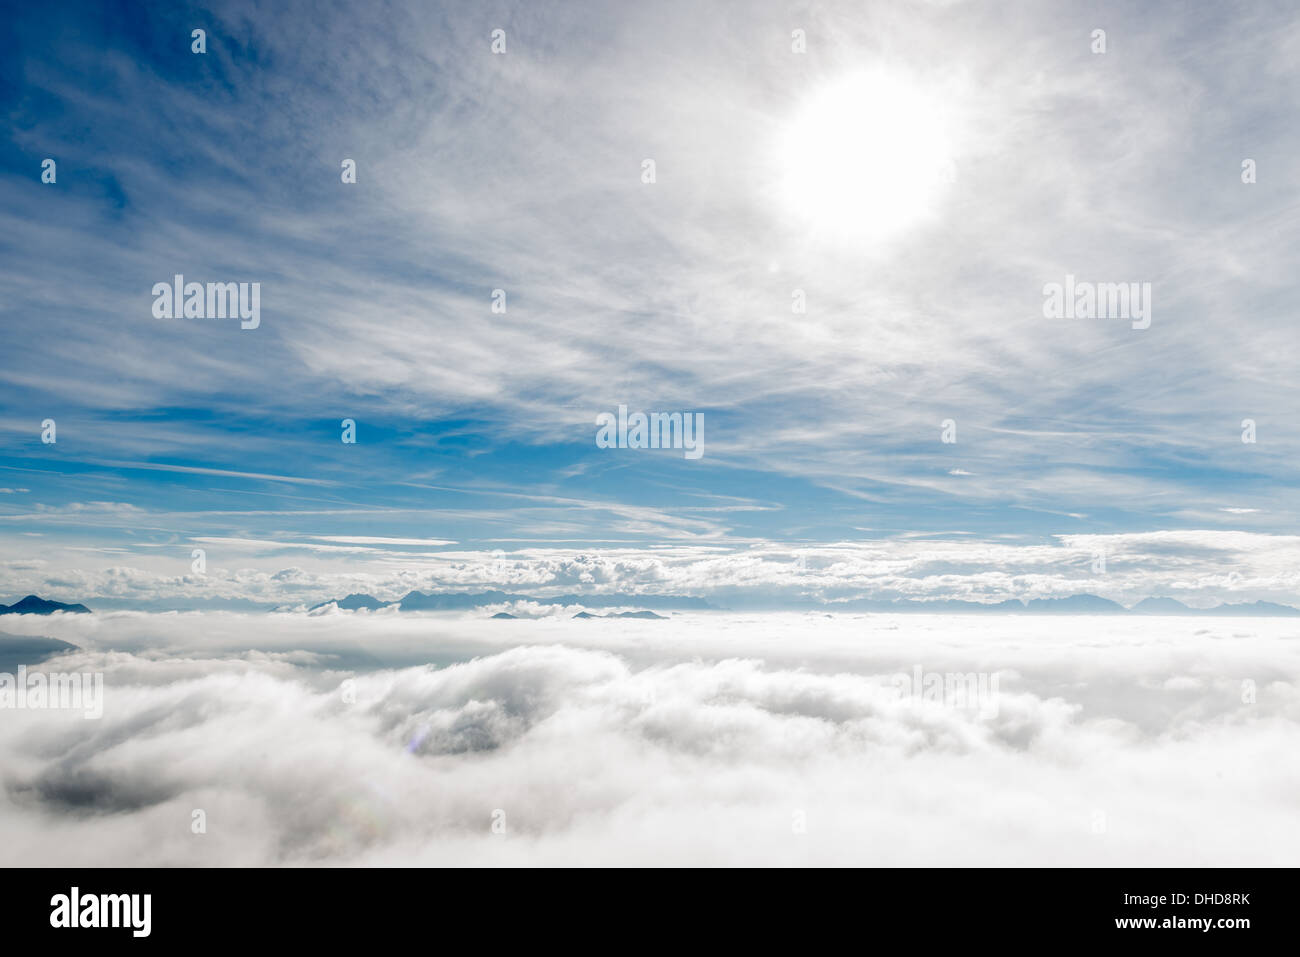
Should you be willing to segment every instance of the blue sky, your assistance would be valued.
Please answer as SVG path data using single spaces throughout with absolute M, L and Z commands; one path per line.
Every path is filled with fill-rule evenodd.
M 1285 4 L 1014 4 L 896 2 L 875 5 L 521 4 L 332 6 L 68 4 L 13 8 L 0 50 L 0 99 L 9 132 L 0 148 L 0 280 L 8 356 L 0 372 L 0 576 L 13 592 L 166 601 L 176 597 L 310 602 L 342 591 L 452 588 L 799 591 L 996 598 L 1091 591 L 1128 599 L 1151 593 L 1284 600 L 1297 596 L 1295 275 L 1300 16 Z M 822 206 L 790 207 L 789 140 L 823 95 L 867 69 L 929 105 L 952 182 L 918 190 L 910 171 L 936 158 L 911 127 L 852 131 L 874 112 L 855 91 L 828 141 L 847 135 L 862 161 Z M 154 318 L 150 288 L 180 272 L 190 280 L 261 282 L 261 324 Z M 596 448 L 594 417 L 618 409 L 704 412 L 706 454 Z M 1152 324 L 1043 317 L 1043 285 L 1065 278 L 1152 284 Z M 802 552 L 823 580 L 790 584 L 787 567 Z M 1113 557 L 1104 580 L 1081 575 L 1097 548 Z M 907 220 L 892 228 L 880 204 L 903 197 Z M 191 548 L 208 550 L 209 571 L 191 575 Z M 357 444 L 340 442 L 341 419 L 357 421 Z M 340 182 L 342 159 L 357 161 L 357 183 Z M 207 53 L 190 52 L 194 28 L 207 30 Z M 40 182 L 44 158 L 57 160 L 57 183 Z M 57 421 L 57 444 L 40 442 L 44 419 Z M 956 421 L 957 443 L 939 441 L 943 420 Z M 507 291 L 507 313 L 490 310 L 495 288 Z M 1245 158 L 1257 162 L 1258 182 L 1241 182 Z M 1244 418 L 1256 421 L 1257 442 L 1241 442 Z M 641 182 L 643 159 L 656 160 L 656 182 Z M 1106 29 L 1106 53 L 1089 49 L 1096 28 Z M 806 53 L 791 52 L 791 31 L 805 31 Z

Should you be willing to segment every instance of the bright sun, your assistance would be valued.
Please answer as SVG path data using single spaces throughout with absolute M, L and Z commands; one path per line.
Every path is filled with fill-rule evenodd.
M 781 197 L 789 212 L 817 237 L 834 241 L 881 241 L 892 237 L 929 216 L 953 175 L 949 125 L 944 104 L 914 85 L 884 73 L 859 73 L 843 78 L 819 90 L 802 105 L 780 143 Z

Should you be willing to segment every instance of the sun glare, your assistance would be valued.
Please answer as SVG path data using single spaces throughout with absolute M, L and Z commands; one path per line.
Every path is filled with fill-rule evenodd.
M 779 151 L 781 201 L 814 237 L 836 241 L 880 241 L 890 238 L 930 216 L 952 176 L 950 132 L 944 104 L 913 84 L 885 73 L 861 73 L 845 77 L 815 92 L 800 108 L 783 135 Z

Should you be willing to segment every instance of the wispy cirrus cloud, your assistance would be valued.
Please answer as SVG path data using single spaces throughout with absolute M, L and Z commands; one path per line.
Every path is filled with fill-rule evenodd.
M 5 467 L 42 477 L 31 496 L 54 524 L 58 508 L 111 499 L 174 517 L 142 529 L 148 536 L 426 538 L 477 545 L 531 539 L 559 543 L 839 542 L 864 527 L 895 535 L 960 527 L 984 538 L 1231 528 L 1288 534 L 1298 528 L 1291 467 L 1300 445 L 1293 409 L 1290 249 L 1296 245 L 1296 131 L 1284 106 L 1300 84 L 1293 60 L 1300 19 L 1265 2 L 1227 13 L 1169 3 L 1141 11 L 1030 2 L 1013 22 L 976 5 L 826 4 L 814 10 L 578 7 L 376 7 L 370 16 L 233 2 L 204 10 L 211 50 L 193 56 L 186 41 L 198 8 L 171 7 L 142 22 L 119 22 L 90 6 L 16 14 L 7 46 L 13 143 L 0 159 L 3 313 L 24 359 L 0 372 Z M 942 102 L 954 176 L 928 217 L 883 246 L 829 245 L 777 201 L 783 140 L 811 96 L 866 63 L 880 65 Z M 707 453 L 699 462 L 593 447 L 594 415 L 622 404 L 705 411 Z M 197 281 L 246 279 L 264 284 L 264 320 L 259 329 L 151 316 L 149 288 L 180 272 Z M 1042 286 L 1066 276 L 1153 283 L 1152 328 L 1042 317 Z M 90 537 L 135 534 L 126 516 L 86 527 Z M 1087 37 L 1104 18 L 1110 49 L 1095 56 Z M 58 184 L 38 182 L 45 155 L 60 160 Z M 730 512 L 705 511 L 723 493 L 749 502 Z M 509 53 L 491 54 L 489 31 L 507 29 Z M 60 424 L 56 446 L 38 440 L 47 416 Z M 357 160 L 358 182 L 340 183 L 341 159 Z M 1261 164 L 1257 183 L 1240 182 L 1245 157 Z M 807 32 L 807 53 L 790 53 L 792 27 Z M 339 442 L 343 419 L 357 422 L 357 444 Z M 654 186 L 639 181 L 644 158 L 658 162 Z M 715 37 L 706 50 L 680 44 L 684 34 Z M 507 292 L 508 312 L 490 311 L 496 288 Z M 0 508 L 19 525 L 37 509 Z M 1257 442 L 1241 442 L 1246 419 L 1257 424 Z

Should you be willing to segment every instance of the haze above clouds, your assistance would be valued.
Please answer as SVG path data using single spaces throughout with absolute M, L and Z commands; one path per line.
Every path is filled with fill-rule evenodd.
M 1294 604 L 1300 591 L 1300 541 L 1295 536 L 1223 531 L 1191 530 L 1134 534 L 1062 535 L 1044 544 L 929 537 L 793 545 L 767 542 L 571 548 L 536 546 L 485 551 L 451 544 L 440 548 L 376 540 L 339 544 L 337 539 L 315 541 L 208 537 L 128 550 L 47 546 L 42 537 L 0 547 L 0 565 L 13 598 L 29 593 L 84 600 L 96 611 L 122 604 L 169 608 L 254 602 L 262 606 L 309 606 L 359 592 L 394 601 L 411 591 L 472 593 L 495 590 L 544 598 L 557 596 L 618 597 L 630 606 L 646 595 L 698 597 L 719 608 L 828 606 L 857 599 L 957 599 L 986 602 L 1096 594 L 1129 605 L 1153 595 L 1173 597 L 1195 607 L 1260 600 Z M 202 575 L 191 570 L 190 548 L 204 547 L 208 563 Z

